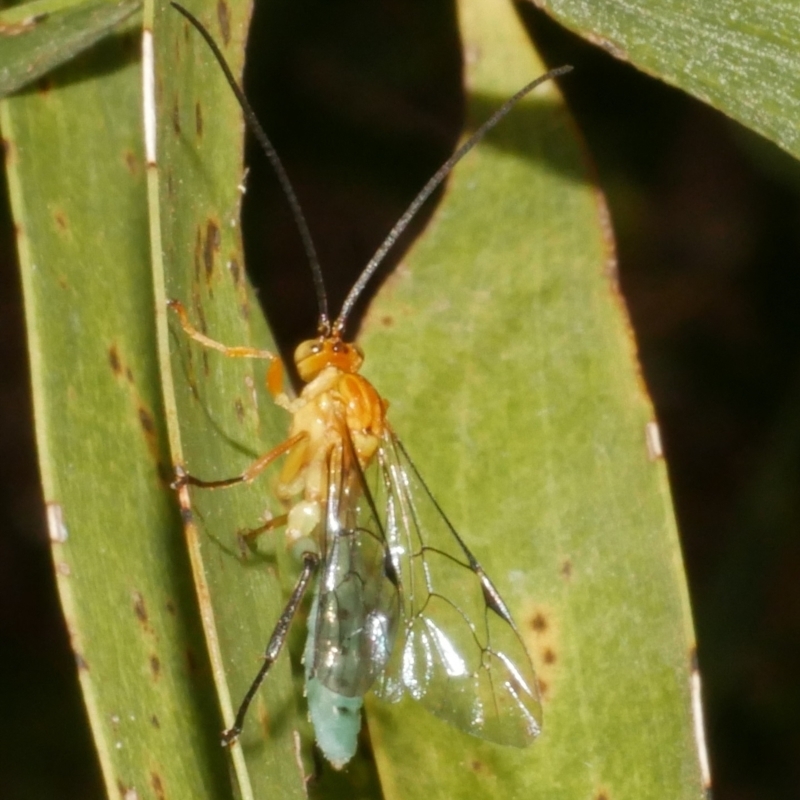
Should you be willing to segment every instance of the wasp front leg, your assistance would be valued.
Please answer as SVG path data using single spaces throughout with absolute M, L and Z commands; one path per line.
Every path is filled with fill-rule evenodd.
M 251 358 L 271 361 L 266 378 L 267 388 L 280 406 L 285 406 L 287 402 L 282 391 L 283 369 L 281 360 L 274 354 L 269 351 L 247 346 L 228 346 L 210 338 L 196 328 L 190 320 L 186 308 L 180 301 L 172 299 L 167 301 L 167 306 L 176 312 L 182 328 L 189 337 L 203 346 L 217 351 L 230 358 Z M 176 466 L 176 479 L 172 485 L 175 490 L 187 485 L 210 489 L 223 488 L 243 483 L 250 483 L 263 472 L 277 458 L 290 451 L 304 438 L 304 434 L 298 434 L 290 438 L 272 450 L 256 459 L 242 474 L 231 478 L 211 481 L 202 480 L 187 473 L 181 465 Z
M 266 376 L 266 386 L 272 397 L 278 399 L 283 397 L 282 387 L 283 381 L 283 365 L 279 357 L 270 351 L 246 346 L 228 346 L 212 339 L 197 329 L 190 321 L 185 306 L 178 300 L 171 299 L 166 302 L 168 307 L 177 313 L 182 329 L 192 339 L 205 347 L 215 350 L 230 358 L 248 358 L 270 361 Z

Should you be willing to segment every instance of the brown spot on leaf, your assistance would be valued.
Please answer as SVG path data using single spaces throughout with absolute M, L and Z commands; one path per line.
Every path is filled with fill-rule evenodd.
M 131 149 L 126 149 L 123 155 L 125 166 L 131 175 L 137 175 L 139 168 L 139 164 L 135 153 Z
M 546 664 L 553 664 L 556 660 L 556 654 L 551 648 L 546 648 L 542 655 L 542 661 Z
M 120 375 L 122 370 L 118 352 L 115 344 L 109 348 L 108 353 L 109 363 L 113 372 L 118 376 Z
M 140 406 L 138 410 L 139 421 L 145 433 L 149 436 L 155 435 L 155 423 L 153 418 L 149 411 L 143 407 Z
M 179 135 L 181 133 L 180 116 L 180 111 L 177 98 L 176 96 L 173 103 L 172 116 L 172 122 L 175 133 Z
M 595 800 L 609 800 L 609 795 L 604 791 L 600 791 L 596 796 Z
M 542 633 L 547 630 L 548 624 L 546 619 L 542 613 L 536 613 L 530 621 L 530 627 L 537 633 Z
M 217 7 L 217 14 L 223 41 L 226 46 L 230 41 L 230 13 L 227 5 L 224 0 L 218 0 Z
M 572 576 L 572 564 L 569 559 L 565 559 L 562 564 L 560 572 L 563 578 L 568 579 Z
M 202 137 L 203 133 L 203 117 L 201 104 L 198 101 L 195 106 L 195 125 L 196 133 L 198 137 Z
M 237 398 L 235 401 L 234 405 L 236 416 L 240 423 L 244 421 L 244 415 L 245 417 L 244 408 L 241 399 Z
M 150 721 L 153 727 L 157 729 L 160 729 L 160 722 L 157 716 L 158 715 L 153 714 L 150 719 Z
M 137 409 L 137 413 L 140 425 L 148 441 L 148 446 L 154 453 L 156 428 L 154 419 L 150 411 L 140 404 Z
M 229 264 L 229 268 L 235 285 L 239 287 L 241 280 L 241 269 L 238 262 L 235 258 L 231 258 Z
M 394 321 L 393 317 L 389 315 L 382 316 L 381 323 L 383 326 L 388 328 L 394 326 Z
M 202 230 L 198 227 L 196 231 L 195 243 L 193 257 L 194 255 L 194 266 L 195 280 L 198 281 L 200 277 L 203 245 L 202 240 Z M 204 330 L 202 326 L 200 330 Z
M 155 655 L 150 655 L 150 667 L 151 673 L 154 679 L 158 679 L 160 675 L 161 666 L 159 658 Z
M 132 383 L 134 382 L 134 376 L 132 371 L 129 366 L 126 370 L 126 377 L 129 382 Z
M 65 214 L 61 209 L 54 211 L 53 217 L 57 227 L 62 232 L 67 230 L 67 219 Z
M 547 682 L 543 680 L 539 677 L 537 677 L 537 683 L 540 695 L 543 699 L 547 697 L 549 689 L 549 686 Z
M 151 785 L 156 797 L 160 800 L 165 800 L 166 796 L 164 791 L 163 784 L 162 780 L 158 773 L 152 772 L 150 778 L 151 776 Z
M 219 250 L 221 238 L 220 230 L 218 224 L 212 219 L 208 219 L 206 225 L 206 230 L 205 241 L 203 249 L 203 261 L 207 278 L 209 281 L 213 273 L 215 256 Z
M 155 419 L 151 411 L 146 408 L 140 400 L 137 404 L 137 414 L 140 425 L 145 437 L 145 441 L 154 463 L 158 463 L 161 456 L 159 450 L 157 432 Z
M 169 600 L 166 604 L 166 609 L 170 614 L 174 616 L 176 613 L 176 609 L 175 605 L 173 601 Z
M 143 596 L 137 591 L 133 591 L 133 602 L 135 615 L 140 622 L 145 625 L 148 623 L 148 616 Z

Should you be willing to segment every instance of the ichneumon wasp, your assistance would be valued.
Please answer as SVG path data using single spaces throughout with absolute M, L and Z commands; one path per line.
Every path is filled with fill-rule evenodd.
M 309 618 L 305 662 L 309 711 L 320 748 L 333 766 L 343 767 L 355 752 L 363 696 L 369 689 L 390 702 L 409 695 L 434 714 L 468 733 L 500 744 L 525 747 L 540 733 L 541 707 L 533 667 L 508 609 L 496 588 L 431 493 L 387 419 L 388 404 L 359 372 L 364 358 L 359 346 L 344 339 L 345 325 L 357 299 L 412 218 L 458 162 L 524 96 L 541 83 L 568 72 L 571 67 L 556 68 L 528 84 L 507 101 L 433 175 L 389 233 L 348 294 L 337 318 L 331 322 L 322 274 L 308 226 L 284 167 L 210 34 L 192 14 L 175 2 L 171 3 L 197 29 L 212 50 L 244 112 L 246 122 L 272 164 L 290 204 L 311 267 L 319 306 L 318 337 L 299 344 L 293 356 L 303 388 L 294 400 L 280 392 L 282 370 L 278 357 L 264 350 L 221 345 L 196 329 L 180 301 L 169 301 L 188 337 L 231 357 L 261 358 L 270 362 L 267 383 L 276 402 L 292 416 L 287 439 L 234 478 L 204 481 L 178 468 L 177 486 L 221 488 L 255 480 L 273 461 L 284 459 L 275 492 L 288 511 L 251 532 L 255 535 L 281 526 L 303 565 L 297 583 L 267 645 L 263 663 L 222 740 L 228 745 L 237 739 L 254 696 L 285 643 L 288 630 L 309 587 L 317 580 Z

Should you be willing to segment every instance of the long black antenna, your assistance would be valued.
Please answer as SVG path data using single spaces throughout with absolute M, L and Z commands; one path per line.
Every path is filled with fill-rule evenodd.
M 171 2 L 172 6 L 186 18 L 198 31 L 204 39 L 213 53 L 242 109 L 246 123 L 261 146 L 274 169 L 283 190 L 287 198 L 307 256 L 313 277 L 319 313 L 319 325 L 321 334 L 330 331 L 330 325 L 327 298 L 321 269 L 308 225 L 294 190 L 283 165 L 274 147 L 264 131 L 243 91 L 239 86 L 218 46 L 208 31 L 198 19 L 177 2 Z
M 394 226 L 363 271 L 345 299 L 338 317 L 333 327 L 334 332 L 342 333 L 348 317 L 363 290 L 392 247 L 424 203 L 443 181 L 456 165 L 483 137 L 492 128 L 508 113 L 517 102 L 540 84 L 570 72 L 573 68 L 568 65 L 551 70 L 523 87 L 500 107 L 490 118 L 479 127 L 465 143 L 454 152 L 429 180 Z

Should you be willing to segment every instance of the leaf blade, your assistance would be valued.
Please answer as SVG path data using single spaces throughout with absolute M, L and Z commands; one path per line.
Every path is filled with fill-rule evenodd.
M 154 20 L 158 165 L 151 175 L 151 225 L 159 232 L 151 238 L 162 245 L 153 255 L 162 371 L 173 458 L 191 473 L 205 479 L 227 478 L 240 473 L 251 461 L 286 437 L 286 414 L 263 395 L 264 364 L 227 358 L 188 339 L 174 316 L 167 317 L 166 300 L 176 298 L 187 306 L 192 322 L 213 338 L 228 344 L 275 348 L 244 275 L 238 220 L 241 194 L 243 130 L 240 111 L 217 65 L 200 36 L 176 10 L 146 4 L 145 20 Z M 264 649 L 285 602 L 280 571 L 291 571 L 280 539 L 261 542 L 253 552 L 237 544 L 237 531 L 255 528 L 265 511 L 280 513 L 265 476 L 252 485 L 214 492 L 192 491 L 190 505 L 185 505 L 186 532 L 216 686 L 226 726 L 232 725 L 234 713 L 256 673 Z M 276 795 L 287 798 L 304 796 L 304 774 L 297 750 L 297 731 L 305 723 L 298 717 L 289 654 L 284 652 L 271 671 L 250 711 L 241 741 L 230 750 L 238 785 L 243 798 Z M 249 10 L 246 3 L 229 4 L 221 17 L 218 6 L 208 3 L 192 8 L 223 49 L 235 73 L 240 72 Z
M 3 51 L 3 59 L 0 65 L 0 98 L 22 88 L 83 52 L 120 27 L 141 8 L 141 0 L 122 0 L 114 4 L 106 1 L 75 4 L 54 3 L 50 0 L 23 4 L 0 14 L 0 41 Z
M 78 673 L 109 797 L 133 790 L 140 796 L 230 797 L 224 761 L 212 736 L 217 716 L 175 503 L 168 485 L 170 472 L 159 392 L 148 256 L 143 158 L 138 114 L 139 70 L 134 58 L 138 42 L 132 36 L 126 47 L 100 48 L 58 73 L 48 91 L 4 100 L 0 110 L 23 278 L 39 456 L 59 593 L 77 661 Z
M 603 201 L 586 176 L 584 159 L 551 90 L 522 104 L 493 136 L 457 169 L 429 229 L 370 309 L 363 339 L 368 357 L 365 372 L 392 402 L 390 416 L 429 485 L 499 589 L 520 626 L 543 685 L 544 733 L 526 751 L 496 747 L 454 732 L 409 703 L 396 708 L 369 702 L 370 728 L 386 797 L 585 797 L 590 796 L 639 797 L 669 789 L 670 796 L 702 796 L 689 692 L 694 634 L 663 462 L 648 460 L 645 429 L 653 420 L 652 406 L 638 381 L 633 346 L 615 283 L 613 245 Z M 502 4 L 462 0 L 460 11 L 473 116 L 503 100 L 540 70 L 511 11 Z
M 795 121 L 800 113 L 800 90 L 794 77 L 800 68 L 800 47 L 794 34 L 800 24 L 796 5 L 790 2 L 771 3 L 723 1 L 711 4 L 699 2 L 686 3 L 669 0 L 620 4 L 611 2 L 585 3 L 572 0 L 547 0 L 537 4 L 565 25 L 622 59 L 628 60 L 639 68 L 695 96 L 771 140 L 796 157 L 800 157 L 800 136 Z

